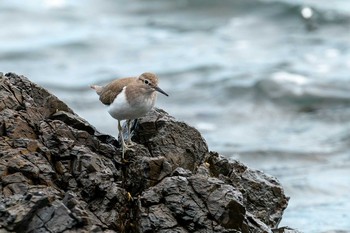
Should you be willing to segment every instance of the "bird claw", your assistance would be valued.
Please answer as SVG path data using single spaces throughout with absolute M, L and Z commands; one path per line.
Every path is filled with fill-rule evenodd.
M 133 145 L 124 145 L 124 150 L 127 151 L 131 151 L 135 152 L 135 149 L 131 147 L 135 144 L 131 144 Z

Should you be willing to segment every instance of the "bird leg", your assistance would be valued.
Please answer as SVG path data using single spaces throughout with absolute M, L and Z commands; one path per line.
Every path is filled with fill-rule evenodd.
M 122 143 L 121 142 L 122 146 L 122 158 L 124 161 L 124 155 L 126 146 L 124 140 L 122 129 L 121 124 L 119 119 L 118 122 L 118 126 L 119 136 L 121 137 Z
M 118 128 L 119 134 L 121 138 L 122 150 L 122 158 L 124 161 L 124 155 L 127 150 L 135 151 L 133 149 L 127 146 L 124 140 L 122 129 L 122 127 L 119 119 L 118 121 Z
M 133 120 L 130 119 L 125 122 L 127 122 L 128 136 L 127 144 L 131 146 L 135 145 L 133 144 L 135 143 L 131 141 L 131 132 L 130 134 L 131 122 Z

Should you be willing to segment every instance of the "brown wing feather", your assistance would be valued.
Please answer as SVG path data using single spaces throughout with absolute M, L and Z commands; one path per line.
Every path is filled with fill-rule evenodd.
M 137 80 L 137 78 L 133 77 L 127 77 L 129 78 L 124 78 L 115 80 L 111 82 L 102 88 L 101 92 L 99 93 L 100 97 L 101 98 L 99 98 L 102 103 L 106 105 L 110 105 L 114 100 L 118 94 L 122 91 L 125 86 Z

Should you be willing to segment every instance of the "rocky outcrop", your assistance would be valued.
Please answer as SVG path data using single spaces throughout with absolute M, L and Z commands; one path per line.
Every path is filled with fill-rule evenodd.
M 128 151 L 125 156 L 127 161 L 121 161 L 121 152 L 119 143 L 115 138 L 100 133 L 86 121 L 78 116 L 64 103 L 44 89 L 31 82 L 27 78 L 9 73 L 0 77 L 0 232 L 243 232 L 297 232 L 286 228 L 277 228 L 288 202 L 281 186 L 276 179 L 261 172 L 251 169 L 237 161 L 230 161 L 213 152 L 209 152 L 205 141 L 197 130 L 184 123 L 177 121 L 162 110 L 156 109 L 134 123 L 132 139 L 135 143 L 132 151 Z

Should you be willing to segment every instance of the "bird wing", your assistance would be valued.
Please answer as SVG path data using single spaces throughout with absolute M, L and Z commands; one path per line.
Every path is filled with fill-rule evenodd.
M 137 78 L 135 77 L 127 77 L 129 78 L 124 78 L 115 80 L 111 82 L 102 88 L 99 94 L 100 98 L 99 98 L 102 103 L 106 105 L 110 105 L 114 100 L 119 93 L 122 92 L 123 88 L 129 84 L 137 80 Z

